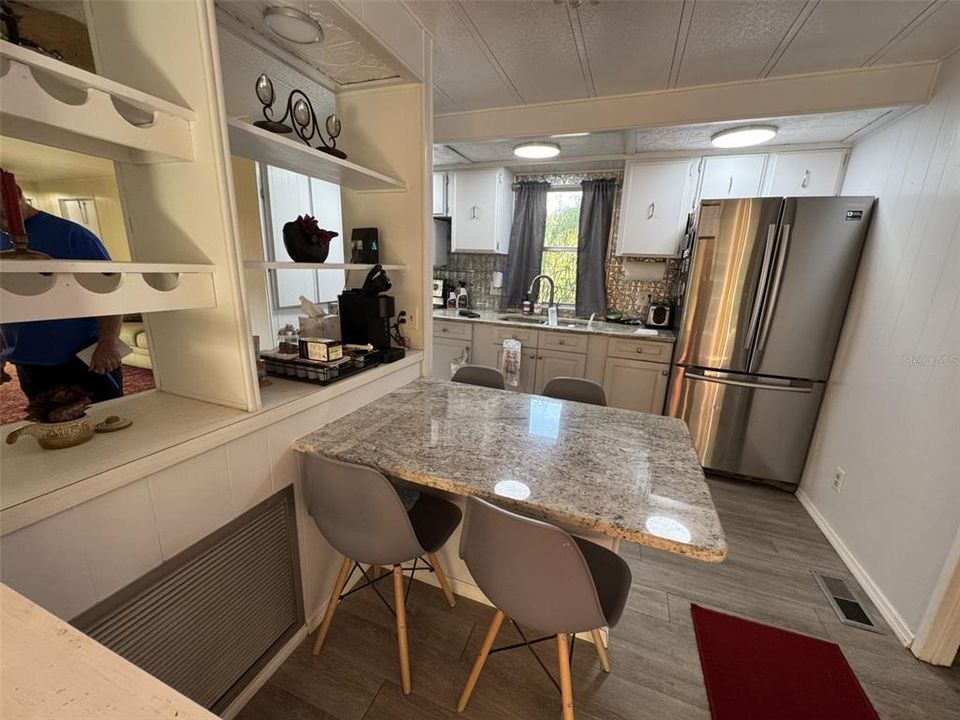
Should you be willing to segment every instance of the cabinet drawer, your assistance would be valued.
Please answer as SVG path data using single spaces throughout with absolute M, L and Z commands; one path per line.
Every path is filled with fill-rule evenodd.
M 539 349 L 556 349 L 569 352 L 586 353 L 588 342 L 588 336 L 579 334 L 548 331 L 541 331 L 539 339 Z
M 505 339 L 514 339 L 520 341 L 524 347 L 536 348 L 538 340 L 538 331 L 534 329 L 530 329 L 507 327 L 496 327 L 493 334 L 493 339 L 495 344 L 501 345 Z
M 673 344 L 665 342 L 647 341 L 624 338 L 613 338 L 609 342 L 607 356 L 626 359 L 640 359 L 654 362 L 669 363 L 671 358 Z
M 468 323 L 441 321 L 434 321 L 434 335 L 438 338 L 444 338 L 470 340 L 472 335 L 472 326 Z

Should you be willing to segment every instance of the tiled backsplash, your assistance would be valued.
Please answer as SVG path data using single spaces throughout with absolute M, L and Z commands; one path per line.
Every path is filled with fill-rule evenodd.
M 672 301 L 679 264 L 677 260 L 665 260 L 616 257 L 613 253 L 616 243 L 616 235 L 619 225 L 621 193 L 617 193 L 606 265 L 607 301 L 608 309 L 620 311 L 629 316 L 641 316 L 646 308 L 649 295 L 655 303 Z M 501 306 L 501 289 L 492 289 L 492 276 L 495 271 L 506 273 L 507 255 L 460 253 L 450 252 L 445 266 L 435 266 L 433 277 L 446 280 L 455 285 L 461 281 L 466 283 L 472 308 L 487 310 L 506 309 Z M 643 274 L 663 275 L 660 280 L 633 280 L 626 277 L 629 266 L 636 263 L 655 263 L 663 271 Z M 572 176 L 552 176 L 545 178 L 538 176 L 517 176 L 517 179 L 545 179 L 557 184 L 578 184 L 582 176 L 577 175 L 575 180 Z M 611 173 L 601 173 L 602 176 L 609 177 Z

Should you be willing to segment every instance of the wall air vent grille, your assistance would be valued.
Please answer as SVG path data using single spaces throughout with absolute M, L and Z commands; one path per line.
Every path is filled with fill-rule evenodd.
M 850 585 L 850 581 L 839 577 L 825 574 L 817 571 L 812 572 L 820 588 L 838 617 L 839 621 L 843 624 L 879 633 L 885 632 L 873 618 Z

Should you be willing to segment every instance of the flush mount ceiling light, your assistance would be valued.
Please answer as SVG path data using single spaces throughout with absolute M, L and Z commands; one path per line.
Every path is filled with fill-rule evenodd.
M 560 153 L 560 146 L 555 143 L 536 141 L 530 142 L 522 143 L 514 147 L 513 151 L 515 156 L 527 159 L 543 159 L 555 157 Z
M 266 27 L 274 34 L 282 39 L 293 43 L 306 45 L 322 41 L 324 37 L 324 33 L 320 24 L 308 14 L 290 7 L 278 6 L 266 9 L 263 14 L 263 21 Z
M 778 128 L 771 125 L 757 125 L 755 126 L 744 126 L 727 129 L 714 134 L 711 139 L 712 146 L 720 148 L 740 148 L 759 144 L 769 141 L 776 136 Z

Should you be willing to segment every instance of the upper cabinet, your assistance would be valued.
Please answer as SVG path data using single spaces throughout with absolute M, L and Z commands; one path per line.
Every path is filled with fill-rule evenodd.
M 432 207 L 433 207 L 432 214 L 435 216 L 445 216 L 449 215 L 447 181 L 449 176 L 444 172 L 433 172 Z
M 451 233 L 451 248 L 452 252 L 504 253 L 508 251 L 512 221 L 513 205 L 512 174 L 503 168 L 449 173 L 448 200 L 452 222 Z
M 687 217 L 694 207 L 697 159 L 683 159 L 658 162 L 631 162 L 626 165 L 617 249 L 618 255 L 657 256 L 675 256 L 686 225 Z
M 845 150 L 827 150 L 823 151 L 771 153 L 763 189 L 763 196 L 831 196 L 836 194 L 840 187 L 843 167 L 846 154 Z
M 761 185 L 767 158 L 765 154 L 746 155 L 712 156 L 704 158 L 700 194 L 700 199 L 719 199 L 759 197 Z

